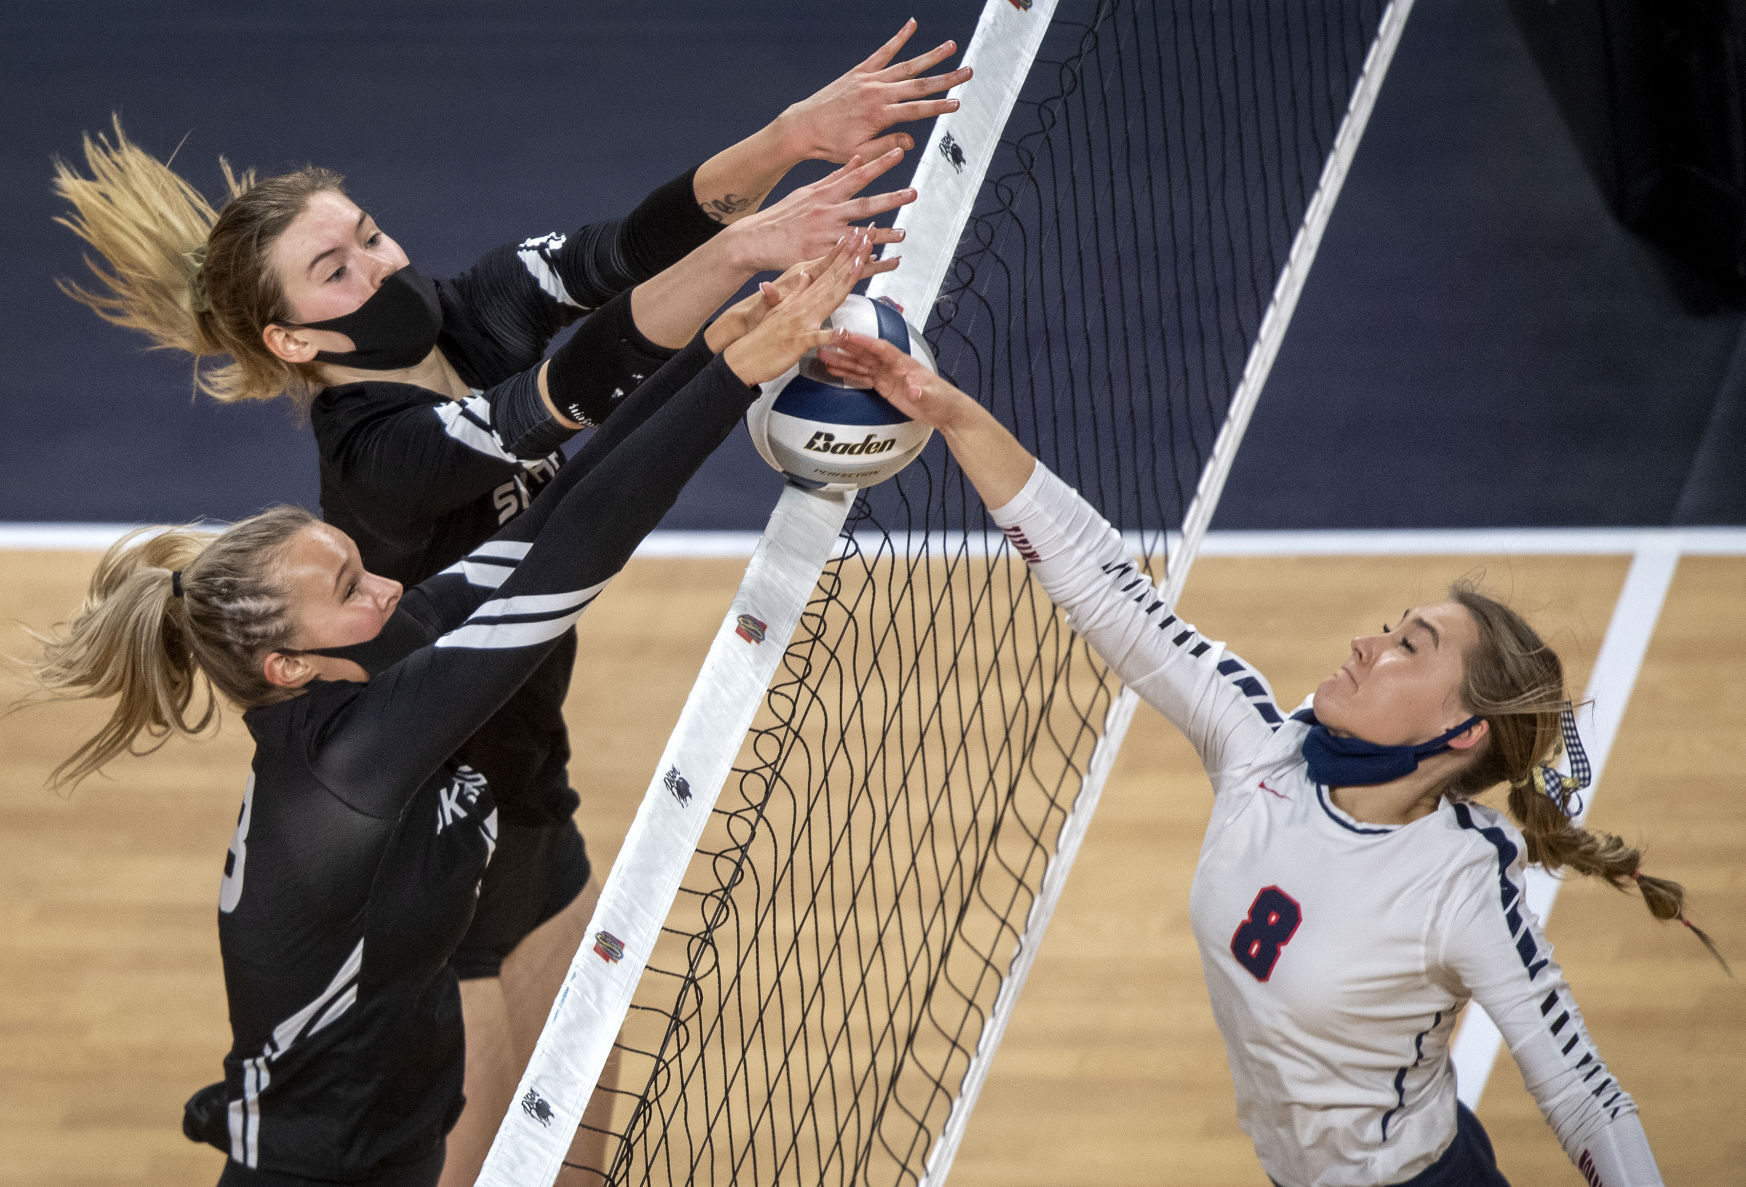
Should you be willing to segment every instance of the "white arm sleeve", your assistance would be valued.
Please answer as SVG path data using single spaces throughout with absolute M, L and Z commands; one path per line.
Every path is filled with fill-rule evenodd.
M 1282 719 L 1266 681 L 1219 643 L 1208 641 L 1172 614 L 1153 584 L 1133 562 L 1117 532 L 1078 493 L 1039 463 L 1024 488 L 1010 502 L 989 512 L 1030 566 L 1040 584 L 1088 643 L 1142 699 L 1162 713 L 1188 737 L 1211 775 L 1249 757 L 1268 743 Z
M 1595 1187 L 1659 1187 L 1661 1179 L 1633 1102 L 1602 1061 L 1538 921 L 1523 898 L 1521 837 L 1492 813 L 1459 804 L 1456 817 L 1491 845 L 1488 857 L 1455 880 L 1442 923 L 1432 930 L 1443 938 L 1440 967 L 1484 1008 L 1507 1042 L 1524 1081 L 1567 1154 Z
M 1663 1187 L 1663 1181 L 1638 1115 L 1633 1111 L 1609 1122 L 1585 1144 L 1574 1160 L 1593 1187 Z

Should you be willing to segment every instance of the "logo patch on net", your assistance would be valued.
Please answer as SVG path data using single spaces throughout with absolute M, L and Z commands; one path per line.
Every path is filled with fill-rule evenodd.
M 521 1100 L 521 1107 L 528 1116 L 537 1121 L 544 1127 L 549 1127 L 555 1117 L 555 1113 L 547 1101 L 542 1098 L 534 1089 L 530 1088 Z
M 967 162 L 967 157 L 960 146 L 949 133 L 942 137 L 939 143 L 939 151 L 949 162 L 957 173 L 961 173 Z
M 622 941 L 607 931 L 603 930 L 596 933 L 594 940 L 594 952 L 609 963 L 615 963 L 621 960 L 624 954 L 624 945 Z
M 1015 8 L 1021 11 L 1029 11 L 1032 9 L 1034 0 L 1009 0 Z
M 668 769 L 663 778 L 663 784 L 670 791 L 682 807 L 688 805 L 692 797 L 688 782 L 680 773 L 676 766 Z
M 737 618 L 735 633 L 744 640 L 756 644 L 760 644 L 764 641 L 767 631 L 767 624 L 749 614 L 740 614 Z

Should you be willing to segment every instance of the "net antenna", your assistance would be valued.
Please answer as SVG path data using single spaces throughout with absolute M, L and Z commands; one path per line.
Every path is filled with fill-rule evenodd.
M 785 489 L 672 734 L 478 1182 L 493 1187 L 552 1184 L 610 1054 L 620 1061 L 607 1164 L 593 1169 L 608 1183 L 942 1183 L 1130 719 L 1136 700 L 1062 624 L 937 444 L 895 479 L 855 498 Z M 964 60 L 977 70 L 958 111 L 940 118 L 918 167 L 901 268 L 868 283 L 924 327 L 944 369 L 1127 532 L 1171 599 L 1179 592 L 1285 331 L 1411 5 L 1379 0 L 989 0 Z

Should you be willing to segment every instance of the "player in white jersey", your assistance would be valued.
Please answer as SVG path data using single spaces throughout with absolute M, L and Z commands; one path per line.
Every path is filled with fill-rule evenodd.
M 1462 585 L 1446 601 L 1410 610 L 1394 628 L 1353 641 L 1350 657 L 1296 713 L 1281 713 L 1261 675 L 1175 617 L 1098 511 L 1036 460 L 974 400 L 882 343 L 854 335 L 820 353 L 834 370 L 883 394 L 907 414 L 936 428 L 1052 600 L 1130 687 L 1189 736 L 1217 793 L 1191 890 L 1191 918 L 1236 1088 L 1238 1120 L 1279 1187 L 1506 1186 L 1479 1121 L 1458 1104 L 1448 1042 L 1461 1008 L 1476 999 L 1502 1030 L 1530 1089 L 1572 1161 L 1596 1187 L 1647 1187 L 1662 1182 L 1634 1103 L 1605 1068 L 1521 888 L 1525 860 L 1637 883 L 1659 918 L 1682 917 L 1679 886 L 1638 874 L 1635 849 L 1571 826 L 1569 797 L 1587 779 L 1557 657 L 1514 612 Z M 1510 803 L 1527 834 L 1472 798 L 1498 783 L 1510 784 Z M 1566 744 L 1578 777 L 1558 775 L 1548 764 Z

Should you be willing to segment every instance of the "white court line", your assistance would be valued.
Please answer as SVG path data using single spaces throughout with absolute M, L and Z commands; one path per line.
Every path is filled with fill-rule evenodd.
M 1572 821 L 1580 825 L 1595 801 L 1603 772 L 1680 557 L 1678 549 L 1651 543 L 1637 552 L 1624 583 L 1587 688 L 1590 718 L 1582 733 L 1595 780 L 1583 795 L 1583 808 Z M 1494 1064 L 1502 1036 L 1484 1010 L 1469 1008 L 1450 1050 L 1461 1102 L 1476 1110 Z M 1562 879 L 1537 866 L 1528 866 L 1525 877 L 1525 901 L 1544 928 Z
M 1690 555 L 1746 555 L 1746 528 L 1718 527 L 1714 528 L 1671 528 L 1567 529 L 1562 528 L 1210 532 L 1204 539 L 1199 555 L 1227 557 L 1386 555 L 1588 555 L 1635 554 L 1657 546 Z M 56 523 L 0 522 L 0 550 L 100 550 L 137 525 L 117 523 Z M 753 532 L 719 531 L 656 531 L 637 549 L 638 556 L 672 558 L 750 557 L 759 535 Z M 965 540 L 965 533 L 939 532 L 925 537 L 931 555 L 952 555 Z M 986 539 L 998 544 L 1002 537 L 991 529 L 986 533 L 969 533 L 973 548 Z M 868 539 L 862 547 L 871 552 L 877 543 Z

